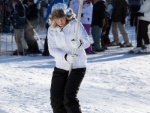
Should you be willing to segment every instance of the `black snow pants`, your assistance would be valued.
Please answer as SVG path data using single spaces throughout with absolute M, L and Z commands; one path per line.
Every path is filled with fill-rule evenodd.
M 149 21 L 139 20 L 139 22 L 137 28 L 137 47 L 142 47 L 145 43 L 146 44 L 150 44 L 150 40 L 148 36 L 148 26 L 150 23 Z M 143 45 L 143 40 L 144 42 L 144 43 Z
M 79 101 L 77 97 L 77 96 L 79 89 L 81 83 L 84 77 L 86 70 L 86 68 L 80 68 L 74 69 L 72 70 L 70 75 L 68 77 L 68 71 L 63 70 L 55 67 L 54 70 L 52 78 L 50 93 L 51 105 L 53 109 L 53 113 L 82 113 L 80 108 Z

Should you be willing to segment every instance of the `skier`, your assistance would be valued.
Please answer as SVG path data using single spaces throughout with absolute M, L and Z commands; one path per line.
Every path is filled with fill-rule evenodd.
M 135 18 L 134 14 L 139 11 L 141 4 L 141 0 L 128 0 L 129 7 L 130 15 L 130 26 L 136 26 L 137 24 L 137 18 Z
M 67 5 L 60 3 L 56 4 L 52 7 L 52 12 L 50 17 L 51 23 L 51 25 L 48 30 L 48 45 L 50 54 L 55 58 L 56 65 L 54 69 L 52 79 L 50 92 L 51 100 L 51 104 L 54 113 L 82 113 L 80 108 L 79 101 L 77 97 L 80 85 L 84 77 L 86 70 L 86 65 L 87 61 L 86 54 L 84 49 L 88 47 L 89 47 L 90 43 L 88 35 L 81 22 L 79 26 L 78 37 L 77 39 L 74 39 L 75 32 L 76 28 L 77 20 L 75 19 L 75 15 L 71 9 L 67 9 Z M 72 69 L 70 74 L 68 75 L 71 63 L 72 65 L 73 63 Z M 72 54 L 72 49 L 76 49 L 76 54 Z
M 137 27 L 137 47 L 130 51 L 128 52 L 133 53 L 150 53 L 150 39 L 149 39 L 150 37 L 148 35 L 148 31 L 150 31 L 150 26 L 149 28 L 150 22 L 150 0 L 145 0 L 145 1 L 143 0 L 141 4 L 140 10 L 136 13 L 133 15 L 138 18 Z M 143 43 L 144 40 L 144 45 Z

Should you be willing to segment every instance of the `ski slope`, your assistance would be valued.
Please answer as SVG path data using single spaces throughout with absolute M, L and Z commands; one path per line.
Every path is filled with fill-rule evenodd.
M 109 47 L 107 51 L 103 52 L 93 55 L 87 55 L 88 59 L 87 70 L 85 77 L 81 85 L 80 90 L 78 95 L 83 113 L 150 113 L 150 55 L 144 55 L 140 54 L 136 55 L 126 53 L 134 47 L 127 48 Z M 4 54 L 0 56 L 0 113 L 53 113 L 50 104 L 50 96 L 49 92 L 50 88 L 51 80 L 54 64 L 54 60 L 52 56 L 47 57 L 41 56 L 32 57 L 28 56 L 12 56 Z M 130 37 L 131 37 L 132 42 L 135 46 L 135 36 L 134 29 L 126 25 Z M 7 50 L 5 49 L 5 34 L 2 34 L 2 38 L 3 42 L 2 47 L 3 51 Z M 41 37 L 45 37 L 45 32 L 38 32 Z M 8 49 L 11 50 L 10 41 L 8 37 L 9 45 Z M 7 36 L 11 38 L 11 33 Z M 111 33 L 110 35 L 111 39 L 112 37 Z M 122 37 L 120 36 L 120 37 L 122 41 Z M 15 45 L 12 46 L 15 48 Z

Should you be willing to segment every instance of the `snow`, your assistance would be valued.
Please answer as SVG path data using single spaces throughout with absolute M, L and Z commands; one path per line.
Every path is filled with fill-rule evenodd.
M 88 59 L 87 72 L 83 81 L 80 88 L 78 95 L 83 113 L 150 113 L 150 55 L 144 55 L 140 54 L 136 55 L 126 53 L 134 47 L 127 48 L 109 47 L 106 52 L 100 53 L 93 55 L 88 55 Z M 2 54 L 0 57 L 0 113 L 53 113 L 50 104 L 50 96 L 49 92 L 50 88 L 52 74 L 54 65 L 54 59 L 50 56 L 46 57 L 42 56 L 30 57 L 32 56 L 11 56 L 8 52 L 7 57 L 5 52 L 6 48 L 6 34 L 2 34 Z M 127 25 L 126 27 L 131 38 L 133 44 L 135 45 L 135 37 L 134 28 L 132 28 Z M 8 34 L 8 50 L 11 51 L 11 34 Z M 39 32 L 41 37 L 45 37 L 45 32 Z M 15 44 L 13 44 L 13 49 L 15 49 Z M 113 34 L 110 34 L 111 39 Z

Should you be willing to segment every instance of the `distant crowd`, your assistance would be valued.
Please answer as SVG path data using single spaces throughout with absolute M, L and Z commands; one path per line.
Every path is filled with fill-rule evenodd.
M 131 53 L 150 53 L 150 43 L 149 39 L 150 35 L 150 25 L 149 27 L 150 21 L 150 9 L 149 4 L 150 6 L 150 1 L 148 0 L 83 0 L 83 4 L 81 18 L 81 22 L 89 35 L 93 35 L 92 36 L 94 43 L 90 45 L 90 47 L 86 49 L 86 53 L 89 54 L 96 54 L 97 52 L 101 52 L 106 51 L 108 46 L 119 46 L 123 48 L 124 47 L 132 47 L 131 41 L 125 26 L 127 20 L 127 16 L 129 17 L 130 25 L 131 26 L 135 26 L 136 40 L 137 44 L 136 47 L 129 51 Z M 79 2 L 79 0 L 71 0 L 68 6 L 72 9 L 74 13 L 78 16 Z M 59 0 L 54 0 L 50 5 L 48 8 L 49 12 L 47 16 L 51 13 L 51 7 L 55 4 L 59 2 L 64 2 Z M 110 29 L 112 29 L 113 38 L 112 42 L 109 37 Z M 123 42 L 120 41 L 120 37 L 119 34 L 121 34 L 123 38 Z
M 35 30 L 38 24 L 41 25 L 43 22 L 44 26 L 43 27 L 45 26 L 45 22 L 42 10 L 47 8 L 48 4 L 43 0 L 38 0 L 36 4 L 34 1 L 35 0 L 0 0 L 0 32 L 8 33 L 10 32 L 14 33 L 15 37 L 16 44 L 18 49 L 13 52 L 13 55 L 18 55 L 35 54 L 40 54 L 42 53 L 39 49 L 37 41 L 34 37 L 36 30 Z
M 82 14 L 81 22 L 89 34 L 91 28 L 91 32 L 94 42 L 86 51 L 89 54 L 96 52 L 102 52 L 106 50 L 107 50 L 108 45 L 109 46 L 132 47 L 131 41 L 125 26 L 127 20 L 126 20 L 127 15 L 130 19 L 130 26 L 135 26 L 137 45 L 133 50 L 129 51 L 131 53 L 150 53 L 150 40 L 149 42 L 150 34 L 150 27 L 148 27 L 150 23 L 150 9 L 149 4 L 150 6 L 150 1 L 148 0 L 97 0 L 84 0 Z M 77 0 L 73 0 L 70 2 L 70 6 L 76 14 L 77 16 L 78 11 L 77 6 L 79 5 L 79 1 Z M 110 31 L 110 27 L 112 29 L 113 41 L 110 41 L 109 35 Z M 123 38 L 123 42 L 120 42 L 120 38 L 118 30 L 119 30 Z
M 149 42 L 150 30 L 150 1 L 148 0 L 83 0 L 83 4 L 81 18 L 81 22 L 86 30 L 88 34 L 92 36 L 94 42 L 85 50 L 87 54 L 95 54 L 99 52 L 107 51 L 107 47 L 110 46 L 131 47 L 133 46 L 131 43 L 130 38 L 127 31 L 125 26 L 126 22 L 126 17 L 129 16 L 130 22 L 130 26 L 135 26 L 136 38 L 137 46 L 132 50 L 128 52 L 133 53 L 150 53 L 150 40 Z M 42 5 L 45 9 L 39 13 L 39 5 L 32 0 L 13 0 L 8 3 L 7 7 L 1 7 L 5 4 L 0 0 L 0 31 L 7 31 L 7 26 L 12 26 L 8 31 L 14 32 L 16 41 L 17 49 L 13 54 L 14 55 L 37 54 L 42 54 L 45 56 L 49 56 L 47 41 L 47 36 L 44 44 L 44 50 L 42 53 L 39 49 L 37 41 L 34 37 L 36 31 L 35 29 L 37 26 L 37 22 L 39 18 L 39 14 L 44 16 L 40 16 L 44 19 L 39 23 L 45 23 L 47 30 L 50 25 L 49 21 L 49 16 L 51 13 L 51 9 L 54 4 L 59 3 L 63 3 L 63 0 L 50 0 L 49 4 L 43 2 Z M 79 0 L 72 0 L 66 2 L 69 8 L 71 8 L 76 15 L 76 17 L 78 16 Z M 113 40 L 111 41 L 109 37 L 110 29 L 112 30 Z M 2 22 L 2 17 L 5 13 L 5 22 Z M 119 32 L 123 38 L 123 42 L 120 41 Z M 44 10 L 46 13 L 45 15 Z

